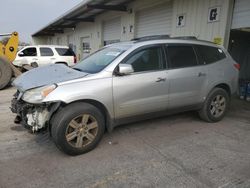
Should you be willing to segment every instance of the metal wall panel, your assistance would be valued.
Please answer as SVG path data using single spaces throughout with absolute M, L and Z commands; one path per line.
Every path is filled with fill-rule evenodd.
M 171 34 L 172 26 L 172 2 L 168 2 L 160 5 L 142 10 L 136 12 L 135 31 L 135 35 L 136 37 L 140 37 L 152 35 L 167 34 Z
M 233 14 L 232 29 L 245 28 L 247 27 L 248 29 L 250 26 L 250 0 L 236 0 Z
M 121 18 L 120 17 L 106 21 L 103 22 L 103 39 L 104 41 L 119 40 L 121 39 Z
M 221 44 L 224 45 L 226 44 L 226 31 L 228 23 L 228 19 L 230 19 L 228 16 L 230 13 L 229 9 L 231 1 L 232 0 L 176 0 L 174 1 L 173 16 L 173 27 L 172 32 L 173 36 L 195 36 L 198 38 L 203 40 L 214 41 L 215 38 L 219 38 L 222 40 Z M 209 8 L 220 7 L 219 20 L 214 22 L 208 22 Z M 186 24 L 182 27 L 177 27 L 176 23 L 178 14 L 186 14 Z

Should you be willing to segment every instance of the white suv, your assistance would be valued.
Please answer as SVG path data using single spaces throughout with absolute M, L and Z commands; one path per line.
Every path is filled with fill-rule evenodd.
M 14 65 L 18 67 L 22 67 L 25 65 L 29 65 L 33 67 L 37 67 L 52 64 L 64 64 L 68 66 L 73 66 L 76 62 L 76 58 L 75 54 L 69 47 L 65 46 L 60 46 L 44 45 L 41 45 L 37 46 L 28 46 L 20 50 L 17 54 L 17 56 L 13 63 Z

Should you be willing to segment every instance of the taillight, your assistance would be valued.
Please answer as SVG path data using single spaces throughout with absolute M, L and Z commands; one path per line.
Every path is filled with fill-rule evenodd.
M 77 62 L 77 58 L 78 57 L 74 56 L 74 61 L 75 65 Z
M 234 67 L 238 70 L 240 70 L 240 64 L 236 63 L 235 62 Z

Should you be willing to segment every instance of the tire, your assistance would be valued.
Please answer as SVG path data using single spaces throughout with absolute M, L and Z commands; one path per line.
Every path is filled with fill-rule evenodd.
M 51 134 L 54 142 L 59 149 L 65 153 L 73 156 L 83 154 L 88 152 L 92 150 L 97 146 L 101 139 L 104 133 L 105 129 L 105 123 L 103 115 L 96 107 L 92 105 L 87 103 L 80 102 L 78 103 L 74 103 L 67 106 L 59 110 L 54 116 L 52 120 Z
M 54 64 L 59 64 L 67 66 L 69 65 L 65 62 L 59 62 Z
M 210 123 L 214 123 L 222 120 L 228 110 L 230 103 L 230 98 L 228 92 L 221 88 L 215 88 L 209 93 L 205 102 L 202 108 L 199 112 L 199 115 L 201 119 L 205 121 Z
M 2 58 L 0 58 L 0 90 L 5 88 L 10 82 L 12 77 L 12 71 L 11 66 L 10 66 L 8 61 Z
M 33 64 L 32 62 L 30 66 L 34 68 L 36 68 L 40 66 L 35 62 L 33 62 Z

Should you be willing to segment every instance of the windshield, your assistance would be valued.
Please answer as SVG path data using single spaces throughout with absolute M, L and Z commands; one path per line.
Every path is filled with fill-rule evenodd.
M 100 50 L 86 58 L 81 61 L 73 67 L 75 69 L 84 72 L 93 74 L 101 71 L 107 66 L 111 63 L 119 56 L 129 48 L 127 47 L 109 46 L 111 47 L 107 47 Z

